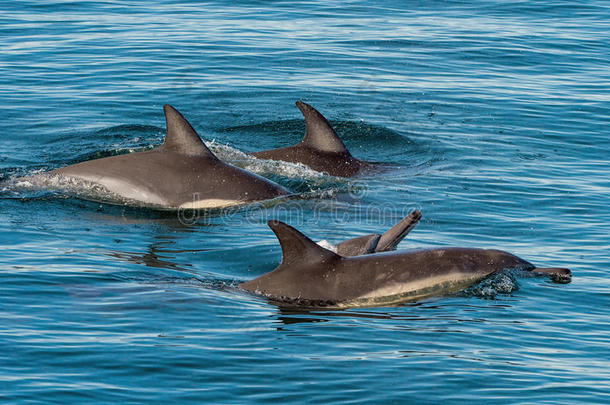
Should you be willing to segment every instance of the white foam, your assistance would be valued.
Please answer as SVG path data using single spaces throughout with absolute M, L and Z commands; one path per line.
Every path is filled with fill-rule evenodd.
M 110 202 L 122 204 L 130 203 L 132 205 L 142 205 L 141 202 L 132 201 L 124 197 L 117 195 L 98 183 L 92 182 L 82 179 L 73 177 L 54 174 L 53 175 L 46 172 L 37 173 L 9 180 L 7 188 L 14 191 L 46 191 L 63 193 L 89 200 L 105 202 Z
M 509 271 L 497 273 L 477 284 L 467 289 L 464 293 L 466 295 L 470 295 L 482 298 L 494 298 L 499 294 L 508 294 L 518 289 L 518 285 L 516 280 Z
M 260 159 L 245 153 L 233 147 L 213 140 L 205 143 L 219 159 L 260 175 L 269 174 L 274 174 L 286 177 L 310 180 L 318 180 L 327 178 L 326 174 L 314 170 L 303 164 L 272 160 Z
M 315 243 L 319 244 L 318 245 L 335 253 L 337 253 L 337 246 L 333 244 L 326 240 L 321 240 Z

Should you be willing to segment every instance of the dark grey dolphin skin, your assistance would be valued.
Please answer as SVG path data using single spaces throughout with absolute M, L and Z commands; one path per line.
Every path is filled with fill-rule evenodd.
M 287 190 L 275 183 L 255 174 L 222 162 L 207 148 L 189 122 L 175 109 L 168 105 L 164 105 L 167 131 L 164 143 L 155 149 L 83 162 L 52 171 L 50 175 L 81 180 L 101 186 L 109 192 L 130 202 L 169 209 L 191 209 L 216 208 L 270 199 L 289 194 Z
M 249 154 L 258 158 L 283 161 L 304 164 L 317 171 L 324 172 L 334 176 L 345 177 L 351 177 L 374 165 L 370 163 L 359 160 L 352 156 L 324 116 L 308 104 L 298 101 L 296 105 L 305 117 L 306 132 L 302 141 L 296 145 L 277 149 L 256 152 Z
M 408 215 L 383 234 L 371 234 L 347 240 L 340 243 L 336 246 L 336 252 L 340 255 L 346 257 L 395 250 L 397 246 L 418 223 L 422 216 L 420 211 L 414 210 Z
M 275 302 L 306 307 L 341 307 L 386 305 L 459 291 L 498 271 L 512 269 L 547 274 L 560 274 L 569 279 L 571 272 L 567 269 L 541 269 L 518 257 L 504 251 L 466 248 L 443 248 L 376 253 L 350 257 L 344 257 L 320 246 L 292 227 L 279 221 L 269 221 L 268 224 L 278 238 L 282 251 L 282 261 L 276 269 L 257 278 L 239 285 L 243 289 L 266 297 Z

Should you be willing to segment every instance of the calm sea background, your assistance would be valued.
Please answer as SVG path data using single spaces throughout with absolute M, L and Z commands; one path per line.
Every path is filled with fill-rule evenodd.
M 0 400 L 5 403 L 92 403 L 260 402 L 439 403 L 610 403 L 610 6 L 607 1 L 433 1 L 265 2 L 84 1 L 0 0 L 0 180 L 5 181 L 89 159 L 148 148 L 161 142 L 164 134 L 163 103 L 175 105 L 223 158 L 277 181 L 308 198 L 292 200 L 290 208 L 258 206 L 219 215 L 204 215 L 192 221 L 177 214 L 99 204 L 48 191 L 0 187 Z M 302 312 L 284 309 L 236 290 L 233 285 L 273 269 L 280 260 L 280 247 L 265 221 L 270 218 L 285 219 L 313 238 L 333 242 L 386 229 L 411 208 L 421 209 L 425 218 L 400 247 L 472 246 L 501 248 L 540 265 L 571 267 L 574 281 L 566 285 L 508 274 L 489 279 L 461 294 L 394 307 Z M 304 127 L 295 100 L 308 101 L 330 119 L 356 158 L 391 163 L 390 171 L 350 180 L 328 177 L 287 164 L 278 165 L 246 159 L 239 153 L 289 145 L 300 140 Z

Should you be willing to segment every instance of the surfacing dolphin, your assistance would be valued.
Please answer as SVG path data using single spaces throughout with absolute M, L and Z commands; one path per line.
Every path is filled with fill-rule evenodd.
M 324 116 L 311 106 L 303 102 L 297 101 L 296 105 L 304 116 L 306 128 L 305 136 L 300 143 L 288 147 L 251 153 L 249 154 L 258 158 L 304 164 L 317 171 L 324 172 L 334 176 L 345 177 L 351 177 L 374 165 L 370 163 L 359 160 L 352 156 Z
M 276 269 L 253 280 L 242 283 L 238 286 L 252 293 L 262 295 L 275 302 L 291 305 L 310 307 L 339 307 L 387 305 L 455 292 L 467 287 L 498 271 L 513 269 L 560 276 L 567 282 L 571 274 L 568 269 L 551 268 L 537 268 L 532 264 L 512 254 L 498 250 L 463 248 L 442 248 L 376 253 L 350 257 L 344 257 L 320 246 L 294 228 L 279 221 L 269 221 L 268 225 L 277 236 L 282 250 L 282 261 Z
M 255 174 L 220 161 L 206 146 L 188 121 L 175 109 L 169 105 L 163 105 L 167 131 L 163 145 L 151 150 L 115 156 L 83 162 L 51 171 L 49 175 L 67 179 L 77 179 L 98 186 L 128 203 L 168 209 L 199 209 L 218 208 L 271 199 L 290 194 L 287 190 L 275 183 Z

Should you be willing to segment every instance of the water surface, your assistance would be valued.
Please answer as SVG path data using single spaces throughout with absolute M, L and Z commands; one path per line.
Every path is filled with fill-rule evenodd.
M 609 6 L 604 2 L 441 2 L 310 2 L 30 1 L 0 2 L 0 103 L 4 116 L 0 123 L 0 179 L 7 180 L 98 157 L 144 149 L 160 143 L 165 131 L 161 105 L 168 102 L 180 110 L 220 156 L 312 197 L 295 201 L 297 211 L 258 206 L 190 221 L 171 213 L 103 205 L 47 192 L 3 190 L 0 198 L 0 397 L 9 402 L 242 402 L 404 402 L 591 403 L 610 402 L 609 336 L 610 198 L 609 164 L 610 140 Z M 280 261 L 280 248 L 265 222 L 272 217 L 289 221 L 314 239 L 335 242 L 366 233 L 382 231 L 414 207 L 422 210 L 424 219 L 400 247 L 466 246 L 504 249 L 542 266 L 571 267 L 574 282 L 562 286 L 543 279 L 500 276 L 458 295 L 394 307 L 308 312 L 289 311 L 226 287 L 271 270 Z M 294 101 L 308 101 L 329 118 L 355 157 L 392 164 L 392 171 L 351 180 L 331 178 L 289 165 L 271 165 L 245 159 L 240 153 L 288 145 L 299 140 L 304 127 Z

